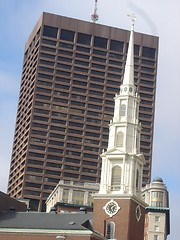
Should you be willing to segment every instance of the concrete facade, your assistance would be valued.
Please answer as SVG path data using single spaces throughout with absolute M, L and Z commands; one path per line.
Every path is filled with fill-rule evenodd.
M 92 194 L 98 192 L 99 190 L 99 184 L 85 183 L 79 184 L 81 183 L 70 181 L 66 181 L 60 180 L 60 181 L 47 199 L 46 202 L 46 211 L 49 212 L 53 207 L 59 205 L 58 209 L 61 211 L 68 211 L 68 209 L 73 212 L 76 208 L 76 212 L 82 206 L 87 207 L 85 208 L 92 207 L 93 205 L 93 201 Z M 79 207 L 74 207 L 77 206 Z

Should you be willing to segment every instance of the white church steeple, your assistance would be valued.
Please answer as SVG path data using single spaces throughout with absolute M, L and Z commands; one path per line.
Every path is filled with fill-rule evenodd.
M 134 30 L 135 16 L 131 14 L 131 28 L 130 37 L 127 56 L 124 75 L 122 84 L 120 87 L 120 93 L 115 96 L 114 116 L 110 124 L 109 131 L 109 138 L 107 151 L 102 153 L 102 168 L 100 188 L 99 194 L 108 194 L 112 195 L 122 194 L 133 195 L 140 198 L 141 194 L 142 180 L 142 176 L 144 160 L 143 156 L 140 152 L 140 131 L 141 127 L 138 120 L 139 103 L 140 99 L 136 92 L 136 88 L 134 84 Z

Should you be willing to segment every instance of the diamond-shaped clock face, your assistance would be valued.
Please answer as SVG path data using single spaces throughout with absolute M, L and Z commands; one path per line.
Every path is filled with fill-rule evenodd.
M 111 217 L 116 214 L 119 210 L 120 208 L 117 202 L 112 199 L 110 201 L 106 203 L 106 205 L 102 208 L 105 210 L 106 214 L 107 214 Z

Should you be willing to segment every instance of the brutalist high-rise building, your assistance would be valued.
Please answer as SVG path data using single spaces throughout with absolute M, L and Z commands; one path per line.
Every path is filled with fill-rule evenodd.
M 119 92 L 124 69 L 130 32 L 125 30 L 47 13 L 43 13 L 31 34 L 25 46 L 25 50 L 19 99 L 9 178 L 8 193 L 13 197 L 30 199 L 30 208 L 34 210 L 44 210 L 45 200 L 60 179 L 71 180 L 78 182 L 99 182 L 101 168 L 100 153 L 107 147 L 109 128 L 108 123 L 112 119 L 114 108 L 114 95 Z M 139 33 L 135 33 L 135 83 L 141 99 L 139 117 L 142 127 L 141 148 L 146 160 L 143 173 L 143 184 L 150 183 L 154 120 L 156 84 L 158 45 L 158 37 Z

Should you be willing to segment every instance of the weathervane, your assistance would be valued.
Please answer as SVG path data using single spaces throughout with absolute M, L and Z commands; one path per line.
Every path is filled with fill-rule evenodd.
M 97 21 L 98 21 L 99 17 L 97 13 L 97 0 L 95 0 L 95 4 L 94 11 L 91 15 L 91 18 L 94 23 Z
M 133 14 L 129 14 L 126 16 L 130 17 L 131 21 L 131 30 L 134 30 L 135 20 L 136 22 L 136 16 Z

